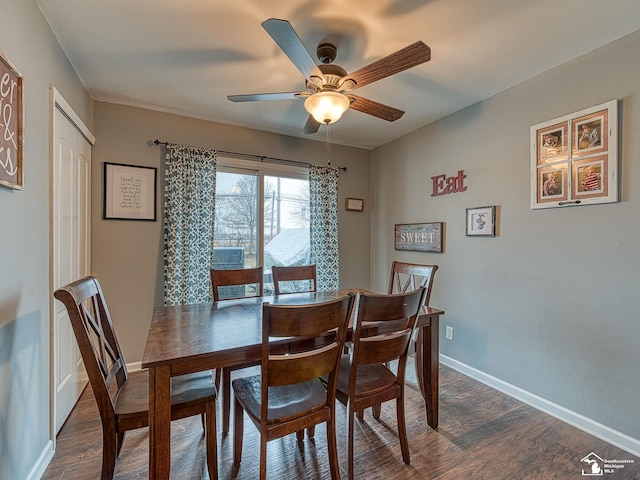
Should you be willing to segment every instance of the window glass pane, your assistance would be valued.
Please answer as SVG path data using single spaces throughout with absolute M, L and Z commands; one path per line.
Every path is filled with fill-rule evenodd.
M 255 267 L 257 263 L 258 202 L 258 177 L 254 174 L 233 173 L 218 171 L 216 177 L 216 190 L 214 230 L 214 251 L 213 260 L 214 268 L 221 269 L 229 269 L 249 267 Z
M 272 265 L 291 266 L 309 264 L 310 260 L 309 203 L 309 182 L 305 179 L 297 179 L 280 176 L 264 176 L 264 257 L 265 279 L 265 292 L 271 292 L 273 288 L 272 279 L 270 273 Z M 304 284 L 290 287 L 304 290 L 310 288 Z

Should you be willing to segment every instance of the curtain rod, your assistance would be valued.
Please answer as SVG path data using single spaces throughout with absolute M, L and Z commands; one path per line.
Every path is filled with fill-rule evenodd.
M 246 158 L 257 159 L 262 162 L 281 163 L 296 164 L 302 166 L 309 166 L 312 164 L 303 162 L 273 157 L 255 155 L 214 149 L 214 151 L 220 154 L 234 156 L 242 158 Z M 154 142 L 155 145 L 168 145 L 170 142 L 162 141 L 156 139 Z M 347 167 L 336 167 L 340 170 L 347 172 Z

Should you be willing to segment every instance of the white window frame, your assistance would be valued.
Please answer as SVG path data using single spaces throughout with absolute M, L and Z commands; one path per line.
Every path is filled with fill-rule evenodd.
M 258 265 L 264 265 L 264 176 L 277 176 L 303 180 L 309 180 L 309 171 L 308 166 L 295 165 L 284 163 L 277 163 L 269 161 L 260 161 L 221 155 L 216 156 L 217 171 L 221 172 L 236 173 L 248 175 L 256 175 L 258 178 L 258 206 L 257 211 L 261 212 L 258 219 L 257 258 Z

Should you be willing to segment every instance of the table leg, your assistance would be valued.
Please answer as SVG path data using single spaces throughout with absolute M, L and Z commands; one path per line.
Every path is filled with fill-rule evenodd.
M 149 368 L 149 478 L 157 480 L 168 480 L 170 475 L 170 456 L 171 392 L 171 386 L 170 367 Z
M 418 375 L 421 380 L 420 385 L 422 395 L 425 400 L 427 420 L 428 425 L 433 428 L 437 428 L 438 424 L 438 403 L 439 381 L 439 315 L 434 315 L 430 317 L 430 324 L 420 329 L 418 336 L 417 348 L 421 352 L 417 356 L 416 360 L 419 364 Z
M 424 370 L 423 359 L 424 353 L 424 349 L 423 330 L 427 327 L 417 328 L 417 335 L 415 345 L 415 361 L 416 375 L 420 392 L 423 398 L 426 399 L 425 388 Z

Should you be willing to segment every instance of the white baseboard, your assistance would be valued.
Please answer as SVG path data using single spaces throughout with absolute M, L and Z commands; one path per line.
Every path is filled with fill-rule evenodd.
M 127 363 L 126 366 L 128 371 L 132 372 L 142 370 L 141 363 L 141 361 L 137 361 L 139 362 Z
M 629 436 L 591 419 L 510 384 L 449 357 L 441 354 L 440 359 L 441 363 L 458 371 L 476 380 L 508 395 L 583 431 L 636 456 L 640 456 L 640 440 Z
M 53 445 L 53 441 L 48 441 L 41 453 L 38 459 L 31 469 L 26 478 L 26 480 L 38 480 L 41 478 L 54 455 Z

